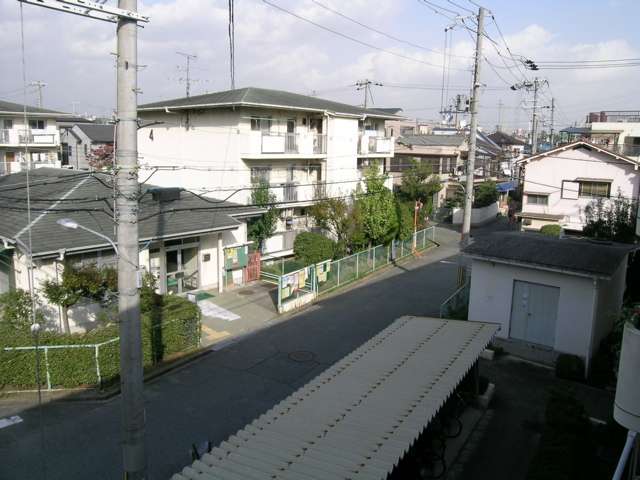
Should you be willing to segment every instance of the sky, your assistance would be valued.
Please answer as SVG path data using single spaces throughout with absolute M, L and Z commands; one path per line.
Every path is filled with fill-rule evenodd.
M 444 29 L 455 23 L 418 0 L 268 0 L 273 4 L 378 49 L 341 37 L 272 7 L 262 0 L 235 0 L 235 87 L 251 86 L 286 90 L 354 104 L 363 104 L 363 94 L 353 84 L 366 78 L 383 85 L 373 86 L 369 106 L 403 108 L 405 116 L 437 121 L 442 97 Z M 480 125 L 492 131 L 499 122 L 505 131 L 528 126 L 532 96 L 522 90 L 512 91 L 508 86 L 536 76 L 550 83 L 541 90 L 540 104 L 548 122 L 551 97 L 556 99 L 555 128 L 583 122 L 588 111 L 640 108 L 637 96 L 640 68 L 528 71 L 508 58 L 505 41 L 513 54 L 537 61 L 640 58 L 639 0 L 540 0 L 533 2 L 506 0 L 483 0 L 482 4 L 492 12 L 486 21 L 485 60 L 481 65 Z M 23 4 L 26 82 L 44 81 L 43 107 L 69 112 L 110 115 L 115 107 L 115 25 Z M 198 55 L 191 68 L 192 95 L 230 89 L 228 22 L 228 0 L 140 0 L 138 10 L 152 20 L 139 30 L 139 103 L 185 96 L 184 59 L 176 51 Z M 20 3 L 15 0 L 0 0 L 0 100 L 23 102 Z M 447 97 L 469 93 L 475 36 L 459 22 L 451 32 Z M 450 11 L 467 17 L 477 8 L 468 0 L 431 0 Z M 324 6 L 386 34 L 378 33 L 341 17 Z M 26 102 L 36 105 L 36 90 L 30 86 Z

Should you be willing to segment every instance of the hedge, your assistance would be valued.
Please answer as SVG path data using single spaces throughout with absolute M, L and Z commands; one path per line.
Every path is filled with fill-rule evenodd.
M 148 369 L 172 356 L 198 347 L 200 337 L 200 312 L 197 306 L 183 298 L 175 296 L 159 296 L 155 304 L 146 308 L 141 317 L 144 366 Z M 94 386 L 102 387 L 118 382 L 119 364 L 119 340 L 99 347 L 99 358 L 101 381 L 99 385 L 96 370 L 95 348 L 77 348 L 49 349 L 47 361 L 50 379 L 52 388 L 68 388 Z M 0 325 L 0 388 L 8 386 L 12 388 L 35 388 L 36 357 L 34 350 L 20 351 L 4 351 L 5 347 L 33 346 L 33 341 L 28 329 L 18 329 L 8 325 Z M 61 333 L 45 331 L 40 334 L 40 342 L 41 346 L 68 345 L 93 345 L 103 343 L 118 337 L 118 325 L 110 325 L 87 333 L 66 335 Z M 40 350 L 40 377 L 42 386 L 47 386 L 46 369 L 44 351 Z
M 320 234 L 312 232 L 302 232 L 297 235 L 294 241 L 294 252 L 296 259 L 302 262 L 306 265 L 314 264 L 324 260 L 328 260 L 333 258 L 336 246 L 332 240 Z
M 540 233 L 544 235 L 554 237 L 558 237 L 560 236 L 562 232 L 562 228 L 560 225 L 556 224 L 549 224 L 545 225 L 540 229 Z

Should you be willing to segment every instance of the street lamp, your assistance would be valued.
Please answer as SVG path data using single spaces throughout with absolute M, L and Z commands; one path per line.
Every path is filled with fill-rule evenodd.
M 116 245 L 111 238 L 105 235 L 86 227 L 71 219 L 67 218 L 57 219 L 56 223 L 63 227 L 75 230 L 80 229 L 84 230 L 97 236 L 107 241 L 113 248 L 117 256 L 118 254 L 118 249 Z

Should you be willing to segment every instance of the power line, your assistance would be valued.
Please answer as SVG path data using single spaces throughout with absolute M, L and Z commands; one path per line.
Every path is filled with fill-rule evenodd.
M 440 66 L 429 62 L 405 55 L 377 46 L 361 40 L 325 26 L 273 3 L 268 0 L 262 0 L 262 2 L 280 11 L 317 27 L 323 30 L 327 31 L 343 38 L 359 44 L 363 46 L 377 50 L 390 55 L 433 67 L 440 67 Z M 461 71 L 465 69 L 457 69 Z
M 235 90 L 235 30 L 234 7 L 234 0 L 229 0 L 228 3 L 229 16 L 228 27 L 229 44 L 230 60 L 230 86 L 231 90 Z

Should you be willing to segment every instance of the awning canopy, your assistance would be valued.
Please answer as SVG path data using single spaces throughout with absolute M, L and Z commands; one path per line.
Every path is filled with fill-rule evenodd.
M 298 480 L 385 479 L 412 445 L 478 358 L 498 329 L 496 324 L 417 317 L 402 317 L 367 342 L 266 413 L 172 478 L 178 480 L 207 478 L 225 480 L 294 479 Z
M 498 183 L 496 186 L 498 192 L 502 193 L 507 192 L 511 190 L 515 190 L 517 187 L 517 181 L 513 180 L 515 181 L 510 181 Z

